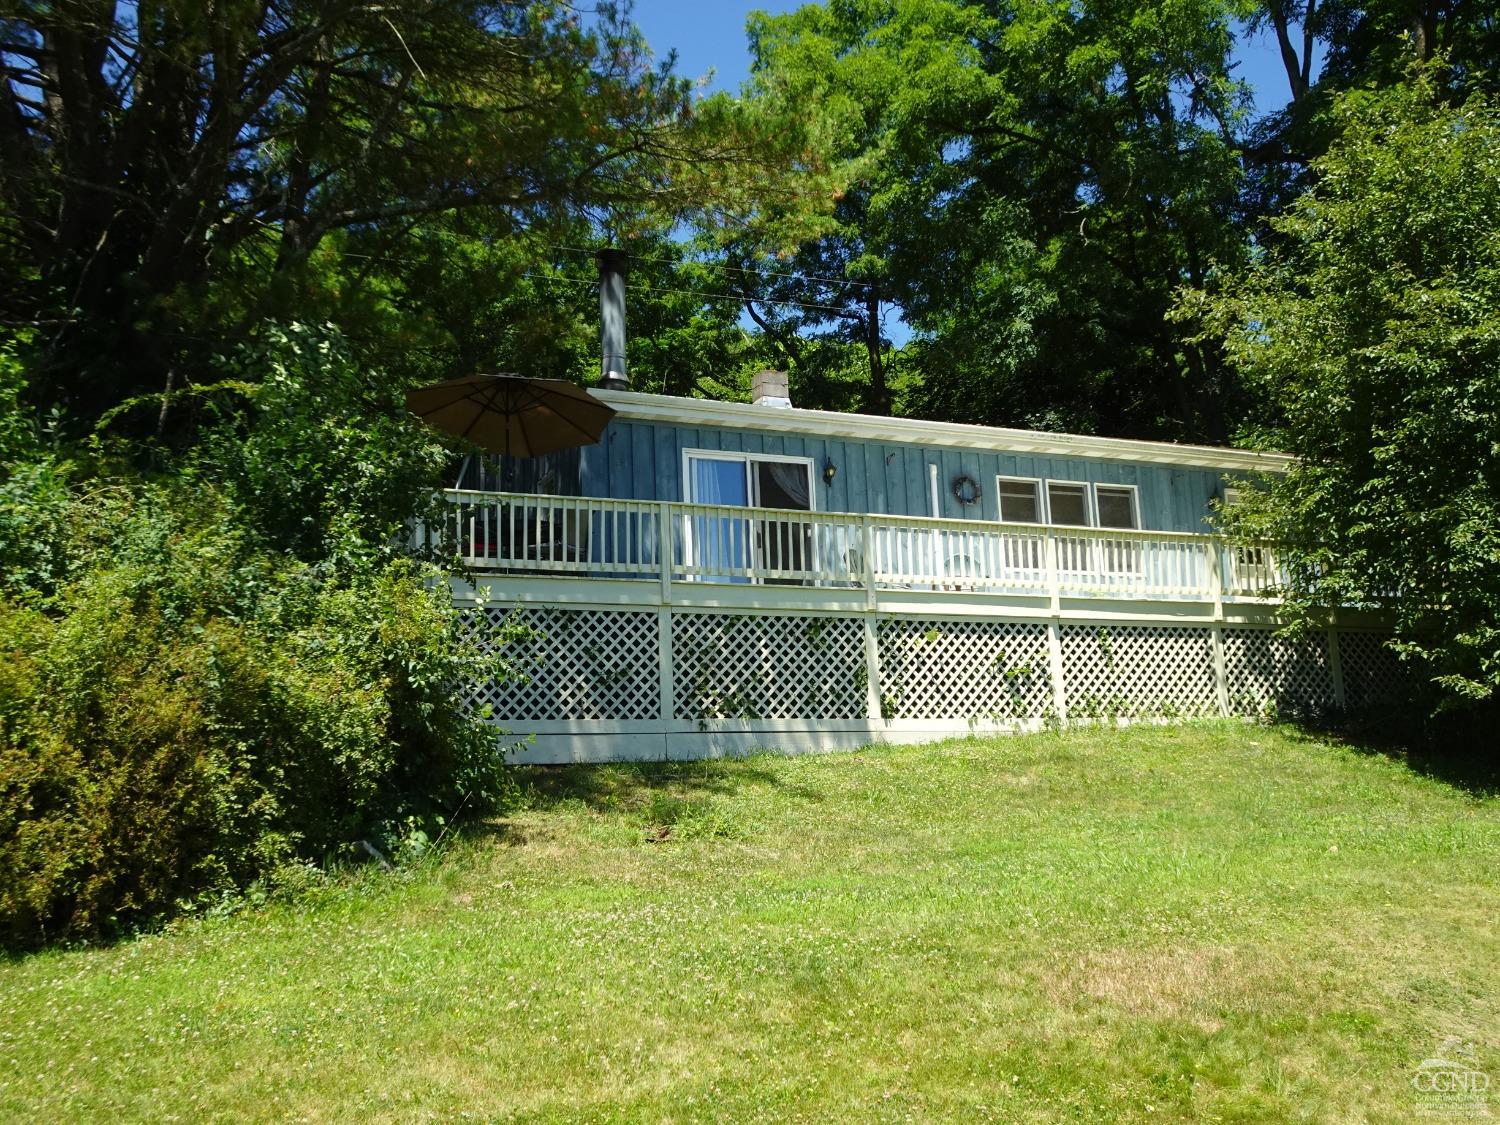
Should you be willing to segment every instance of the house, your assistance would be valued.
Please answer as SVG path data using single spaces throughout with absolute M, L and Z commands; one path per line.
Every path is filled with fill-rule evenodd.
M 723 403 L 604 389 L 593 392 L 617 411 L 598 444 L 539 459 L 467 461 L 439 535 L 472 572 L 453 586 L 457 602 L 493 617 L 517 612 L 535 631 L 516 653 L 527 680 L 479 685 L 472 700 L 508 732 L 535 736 L 518 754 L 531 762 L 689 757 L 762 749 L 810 750 L 1106 718 L 1150 719 L 1355 706 L 1389 687 L 1397 670 L 1381 645 L 1380 621 L 1346 609 L 1296 643 L 1277 636 L 1276 563 L 1272 548 L 1232 546 L 1214 534 L 1209 515 L 1238 478 L 1287 468 L 1284 454 L 811 411 L 790 406 L 783 377 L 765 372 L 750 403 Z M 623 338 L 604 345 L 607 382 L 623 382 Z

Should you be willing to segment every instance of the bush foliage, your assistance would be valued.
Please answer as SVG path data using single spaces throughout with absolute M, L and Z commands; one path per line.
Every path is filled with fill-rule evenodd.
M 434 564 L 405 557 L 397 545 L 402 517 L 417 512 L 444 451 L 395 411 L 377 373 L 362 374 L 326 333 L 278 332 L 259 355 L 247 405 L 215 404 L 198 443 L 167 472 L 148 479 L 108 465 L 101 446 L 68 460 L 33 435 L 30 447 L 12 449 L 0 498 L 0 556 L 6 567 L 0 602 L 0 941 L 22 947 L 53 938 L 97 938 L 338 854 L 360 838 L 392 839 L 463 811 L 482 812 L 504 783 L 494 733 L 465 714 L 457 696 L 466 678 L 507 674 L 494 653 L 506 637 L 474 638 L 452 607 L 444 574 Z
M 1396 622 L 1399 648 L 1450 711 L 1493 705 L 1500 697 L 1500 224 L 1500 102 L 1478 95 L 1456 106 L 1439 97 L 1432 72 L 1419 71 L 1407 87 L 1349 93 L 1336 105 L 1341 137 L 1316 165 L 1317 183 L 1275 226 L 1275 238 L 1256 269 L 1204 302 L 1239 367 L 1266 391 L 1285 422 L 1271 439 L 1299 456 L 1296 466 L 1237 514 L 1242 530 L 1283 543 L 1295 602 L 1312 614 L 1331 604 L 1380 608 Z

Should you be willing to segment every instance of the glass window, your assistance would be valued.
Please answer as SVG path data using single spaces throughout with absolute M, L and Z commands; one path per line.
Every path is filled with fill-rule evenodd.
M 1039 482 L 1034 480 L 1014 480 L 1000 479 L 998 485 L 1000 520 L 1008 522 L 1041 523 L 1041 512 Z
M 803 510 L 811 510 L 811 485 L 809 467 L 805 462 L 760 460 L 755 463 L 758 507 Z
M 1078 526 L 1088 526 L 1087 486 L 1080 483 L 1048 482 L 1048 498 L 1050 513 L 1050 522 L 1055 525 Z
M 699 570 L 693 577 L 700 580 L 746 583 L 751 579 L 746 573 L 752 558 L 751 529 L 747 521 L 737 518 L 694 514 L 686 522 L 688 562 Z M 689 455 L 688 461 L 689 500 L 696 503 L 739 507 L 749 505 L 750 494 L 745 461 Z
M 706 504 L 743 506 L 749 504 L 749 491 L 745 461 L 737 460 L 689 456 L 691 488 L 690 501 Z
M 1133 529 L 1139 528 L 1135 504 L 1134 489 L 1129 487 L 1101 485 L 1096 485 L 1096 497 L 1098 516 L 1098 525 L 1102 528 Z

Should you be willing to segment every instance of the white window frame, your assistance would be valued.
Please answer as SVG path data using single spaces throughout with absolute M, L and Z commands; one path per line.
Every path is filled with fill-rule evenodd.
M 1225 553 L 1228 559 L 1231 589 L 1241 592 L 1256 592 L 1279 580 L 1278 565 L 1274 552 L 1266 545 L 1234 543 L 1229 545 Z M 1225 481 L 1220 504 L 1226 510 L 1240 503 L 1252 486 Z
M 1144 542 L 1129 535 L 1141 530 L 1141 516 L 1138 485 L 1110 482 L 1093 482 L 1090 491 L 1093 501 L 1094 526 L 1101 535 L 1093 544 L 1094 555 L 1093 567 L 1098 574 L 1116 576 L 1140 576 L 1144 571 Z M 1127 490 L 1130 496 L 1131 513 L 1134 526 L 1130 528 L 1106 528 L 1099 526 L 1098 491 L 1101 487 L 1107 489 Z M 1124 539 L 1102 538 L 1122 532 L 1127 534 Z
M 1044 494 L 1047 526 L 1063 528 L 1094 528 L 1097 523 L 1093 502 L 1093 490 L 1089 481 L 1054 478 L 1044 478 Z M 1050 488 L 1053 484 L 1069 486 L 1083 489 L 1083 494 L 1086 524 L 1059 524 L 1054 521 L 1051 506 Z
M 1098 530 L 1142 531 L 1142 518 L 1138 484 L 1090 481 L 1059 478 L 1039 478 L 1002 474 L 996 474 L 997 511 L 998 515 L 1000 486 L 1006 483 L 1019 483 L 1033 486 L 1038 502 L 1039 521 L 1035 524 L 1024 525 L 1066 528 L 1086 528 Z M 1129 495 L 1133 525 L 1129 528 L 1101 528 L 1099 520 L 1098 490 L 1102 488 L 1126 491 Z M 1059 524 L 1053 518 L 1050 490 L 1053 485 L 1082 489 L 1087 524 Z M 1024 522 L 1003 520 L 1003 516 L 998 522 Z
M 1046 477 L 1039 479 L 1040 490 L 1044 503 L 1044 526 L 1066 534 L 1073 531 L 1116 532 L 1141 531 L 1141 512 L 1138 485 L 1133 484 Z M 1065 571 L 1074 573 L 1127 574 L 1141 573 L 1140 546 L 1126 548 L 1112 547 L 1094 537 L 1090 537 L 1082 543 L 1060 544 L 1059 565 Z M 1098 489 L 1123 489 L 1129 493 L 1134 528 L 1100 528 Z M 1064 524 L 1056 522 L 1052 509 L 1051 490 L 1054 485 L 1081 489 L 1086 523 L 1080 524 Z M 1130 564 L 1122 566 L 1118 558 L 1111 565 L 1106 565 L 1105 558 L 1118 556 L 1121 552 Z M 999 479 L 1024 480 L 1038 479 L 1012 477 Z
M 1067 534 L 1092 529 L 1095 523 L 1092 490 L 1089 481 L 1048 477 L 1043 479 L 1043 489 L 1046 505 L 1046 526 L 1055 533 Z M 1094 570 L 1092 538 L 1080 541 L 1059 540 L 1056 544 L 1057 565 L 1061 573 L 1068 574 L 1084 574 Z M 1063 524 L 1054 522 L 1051 497 L 1051 487 L 1055 484 L 1082 490 L 1085 520 L 1083 524 Z
M 1142 531 L 1142 523 L 1139 499 L 1139 487 L 1134 484 L 1107 482 L 1093 482 L 1092 489 L 1094 526 L 1105 531 Z M 1098 524 L 1098 492 L 1099 488 L 1119 490 L 1124 490 L 1129 493 L 1133 526 L 1127 529 L 1117 528 L 1104 528 Z
M 1001 507 L 1001 485 L 1008 483 L 1030 484 L 1033 488 L 1037 505 L 1038 519 L 1034 524 L 1023 521 L 1012 521 L 1024 526 L 1034 526 L 1043 527 L 1047 525 L 1047 510 L 1045 490 L 1042 479 L 1038 478 L 996 474 L 996 505 L 999 522 L 1011 522 L 1004 519 Z

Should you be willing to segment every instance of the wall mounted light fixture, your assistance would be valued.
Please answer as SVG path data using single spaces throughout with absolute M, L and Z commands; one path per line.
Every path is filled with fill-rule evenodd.
M 837 473 L 837 468 L 830 458 L 825 458 L 825 463 L 822 473 L 823 479 L 826 485 L 831 487 Z

